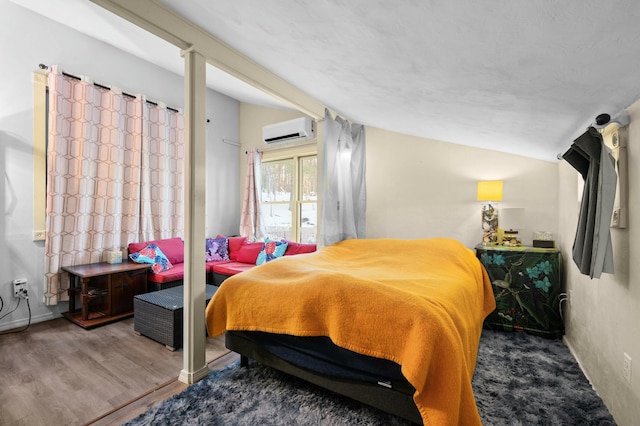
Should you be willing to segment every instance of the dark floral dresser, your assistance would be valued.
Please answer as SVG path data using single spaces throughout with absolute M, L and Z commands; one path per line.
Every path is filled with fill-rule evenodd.
M 494 330 L 518 331 L 550 338 L 560 338 L 564 331 L 561 310 L 561 303 L 565 298 L 565 291 L 562 279 L 562 260 L 560 252 L 556 249 L 535 248 L 531 247 L 485 246 L 480 245 L 475 248 L 477 256 L 487 271 L 491 281 L 497 305 L 496 310 L 487 317 L 483 327 Z

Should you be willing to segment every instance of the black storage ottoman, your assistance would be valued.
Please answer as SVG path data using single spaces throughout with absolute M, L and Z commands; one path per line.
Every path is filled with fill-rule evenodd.
M 134 296 L 134 331 L 165 345 L 170 351 L 183 346 L 183 285 L 162 290 Z M 211 285 L 206 285 L 206 302 L 208 303 L 215 293 L 218 287 Z

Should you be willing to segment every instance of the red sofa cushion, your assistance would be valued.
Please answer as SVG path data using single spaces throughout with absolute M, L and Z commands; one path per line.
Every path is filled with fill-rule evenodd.
M 147 274 L 147 278 L 149 282 L 163 283 L 170 282 L 178 280 L 183 280 L 184 276 L 184 263 L 180 263 L 178 264 L 174 264 L 173 268 L 159 273 L 151 273 Z
M 286 240 L 282 240 L 288 243 L 287 249 L 284 254 L 285 256 L 290 255 L 295 255 L 314 252 L 317 250 L 317 244 L 299 243 Z
M 184 262 L 184 243 L 180 237 L 176 237 L 174 238 L 164 239 L 142 242 L 136 242 L 128 244 L 128 249 L 129 253 L 133 253 L 138 252 L 149 244 L 155 244 L 164 253 L 167 258 L 174 266 L 171 270 L 173 270 L 176 265 Z
M 261 242 L 257 242 L 251 243 L 245 242 L 240 248 L 237 254 L 236 261 L 238 262 L 247 263 L 255 265 L 258 256 L 264 245 L 265 244 Z
M 219 261 L 210 261 L 205 263 L 206 271 L 207 273 L 215 271 L 214 270 L 214 266 L 216 265 L 228 263 L 233 261 L 227 260 L 223 260 Z
M 217 238 L 227 238 L 228 242 L 229 258 L 232 262 L 233 261 L 237 260 L 237 256 L 238 252 L 242 245 L 246 242 L 247 238 L 245 237 L 226 237 L 223 235 L 217 235 L 216 239 Z
M 214 264 L 212 268 L 213 272 L 221 274 L 230 276 L 247 270 L 257 266 L 253 264 L 241 262 L 219 262 Z

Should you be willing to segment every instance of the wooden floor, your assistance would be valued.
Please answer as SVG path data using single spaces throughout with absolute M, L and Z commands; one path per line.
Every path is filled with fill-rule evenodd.
M 105 425 L 120 424 L 135 417 L 157 403 L 184 389 L 188 386 L 176 380 L 183 366 L 183 350 L 170 351 L 163 345 L 143 336 L 136 335 L 133 330 L 133 317 L 88 331 L 62 318 L 31 325 L 25 332 L 0 336 L 0 425 Z M 224 347 L 223 336 L 207 340 L 206 357 L 210 370 L 219 370 L 238 357 Z

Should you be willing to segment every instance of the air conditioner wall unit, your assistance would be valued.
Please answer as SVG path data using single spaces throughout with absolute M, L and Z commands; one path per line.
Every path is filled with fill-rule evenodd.
M 268 144 L 306 140 L 315 138 L 316 125 L 314 120 L 308 117 L 303 117 L 269 125 L 263 127 L 263 141 Z

